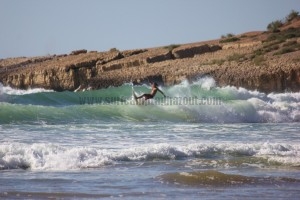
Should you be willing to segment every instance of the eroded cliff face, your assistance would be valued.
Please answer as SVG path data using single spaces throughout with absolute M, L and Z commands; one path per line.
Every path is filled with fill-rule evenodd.
M 175 59 L 172 51 L 166 48 L 160 48 L 156 49 L 142 49 L 121 52 L 117 50 L 112 50 L 108 52 L 89 52 L 82 50 L 75 51 L 68 55 L 53 56 L 36 58 L 23 58 L 10 61 L 0 61 L 1 71 L 0 79 L 3 84 L 22 89 L 40 87 L 59 91 L 66 90 L 74 90 L 79 87 L 86 88 L 84 87 L 101 88 L 111 86 L 117 86 L 127 82 L 132 82 L 139 83 L 146 79 L 156 79 L 160 82 L 166 82 L 166 76 L 171 76 L 168 69 L 162 73 L 152 67 L 153 64 L 167 61 L 171 61 Z M 214 49 L 202 51 L 203 46 L 208 47 L 207 45 L 200 45 L 192 48 L 194 51 L 189 52 L 191 48 L 180 49 L 181 54 L 187 51 L 184 56 L 192 57 L 195 55 L 216 50 Z M 174 52 L 177 53 L 175 48 Z
M 253 36 L 247 38 L 244 35 L 240 41 L 233 43 L 221 44 L 218 40 L 214 41 L 182 45 L 171 45 L 167 47 L 121 51 L 114 49 L 107 52 L 88 52 L 85 50 L 74 51 L 67 55 L 27 58 L 18 58 L 4 59 L 0 60 L 0 81 L 5 85 L 22 89 L 39 87 L 56 90 L 57 91 L 82 89 L 87 88 L 95 89 L 113 86 L 118 86 L 127 82 L 140 83 L 151 81 L 156 81 L 166 85 L 170 85 L 175 84 L 185 79 L 193 80 L 202 76 L 210 76 L 214 77 L 218 85 L 222 86 L 229 85 L 266 92 L 299 91 L 300 89 L 300 46 L 298 38 L 293 39 L 279 45 L 284 46 L 292 43 L 295 47 L 294 51 L 278 55 L 276 49 L 261 55 L 256 52 L 264 50 L 266 45 L 260 41 L 255 41 Z M 257 33 L 257 37 L 261 37 L 261 33 Z

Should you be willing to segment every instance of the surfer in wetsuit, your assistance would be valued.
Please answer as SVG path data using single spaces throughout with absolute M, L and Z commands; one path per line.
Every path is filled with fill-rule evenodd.
M 158 88 L 158 84 L 156 83 L 152 83 L 151 93 L 150 94 L 146 94 L 146 93 L 136 98 L 139 99 L 144 97 L 145 99 L 146 100 L 154 98 L 154 97 L 156 94 L 158 90 L 162 95 L 164 95 L 165 98 L 167 96 Z

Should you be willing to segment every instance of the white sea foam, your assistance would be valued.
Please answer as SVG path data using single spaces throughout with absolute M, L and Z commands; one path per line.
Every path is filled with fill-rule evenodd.
M 0 96 L 1 94 L 16 95 L 20 95 L 31 94 L 45 92 L 53 92 L 53 90 L 49 90 L 41 88 L 36 88 L 24 90 L 20 89 L 16 89 L 12 88 L 9 86 L 3 86 L 0 82 Z
M 196 96 L 200 98 L 209 98 L 218 97 L 222 105 L 208 106 L 196 106 L 192 107 L 188 105 L 179 107 L 177 108 L 190 114 L 186 115 L 193 121 L 202 122 L 223 122 L 227 123 L 242 122 L 254 122 L 258 123 L 273 122 L 300 122 L 300 92 L 290 93 L 277 93 L 266 94 L 261 92 L 248 90 L 244 88 L 239 88 L 232 86 L 220 87 L 216 87 L 214 79 L 208 77 L 204 77 L 191 84 L 186 81 L 184 81 L 180 84 L 169 88 L 167 92 L 176 97 L 191 97 Z
M 210 77 L 204 77 L 200 79 L 195 83 L 201 86 L 199 87 L 209 90 L 212 88 L 216 87 L 216 83 L 214 79 Z
M 271 161 L 275 161 L 283 165 L 300 166 L 300 145 L 262 143 L 260 144 L 213 144 L 206 144 L 172 145 L 166 143 L 162 144 L 151 144 L 125 149 L 120 149 L 116 150 L 108 149 L 80 147 L 64 147 L 52 144 L 32 144 L 32 145 L 16 143 L 10 144 L 2 144 L 0 147 L 0 169 L 30 168 L 33 170 L 61 170 L 99 167 L 114 164 L 120 162 L 156 160 L 171 160 L 192 157 L 204 158 L 219 155 L 232 155 L 256 157 L 263 157 Z

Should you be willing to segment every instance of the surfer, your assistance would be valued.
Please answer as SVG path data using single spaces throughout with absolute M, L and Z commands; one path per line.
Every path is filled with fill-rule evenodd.
M 158 90 L 162 95 L 164 95 L 165 98 L 167 96 L 158 88 L 158 84 L 155 82 L 153 83 L 152 84 L 151 93 L 149 94 L 150 93 L 146 93 L 138 97 L 135 98 L 138 99 L 139 99 L 144 97 L 145 99 L 146 100 L 154 98 L 154 97 L 156 94 Z

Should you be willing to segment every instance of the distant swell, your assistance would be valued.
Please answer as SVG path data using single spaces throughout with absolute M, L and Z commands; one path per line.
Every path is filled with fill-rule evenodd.
M 216 87 L 213 78 L 203 78 L 193 83 L 189 83 L 185 81 L 180 84 L 168 87 L 161 87 L 168 97 L 164 99 L 161 94 L 157 94 L 156 99 L 149 100 L 142 105 L 136 105 L 132 98 L 132 89 L 138 94 L 149 92 L 150 88 L 147 86 L 133 86 L 129 83 L 122 86 L 92 91 L 78 92 L 55 92 L 42 89 L 22 90 L 15 90 L 8 87 L 0 86 L 0 124 L 25 123 L 77 123 L 92 121 L 157 121 L 211 123 L 281 123 L 300 122 L 300 92 L 294 93 L 267 94 L 229 86 L 223 87 Z
M 300 180 L 291 178 L 284 177 L 270 178 L 261 178 L 255 177 L 245 176 L 234 174 L 227 174 L 223 173 L 213 170 L 206 170 L 208 171 L 185 172 L 174 173 L 170 173 L 164 174 L 158 177 L 160 181 L 165 183 L 180 184 L 188 186 L 201 187 L 205 186 L 216 187 L 230 187 L 243 185 L 248 184 L 263 185 L 274 184 L 279 185 L 283 183 L 295 183 L 300 182 Z

